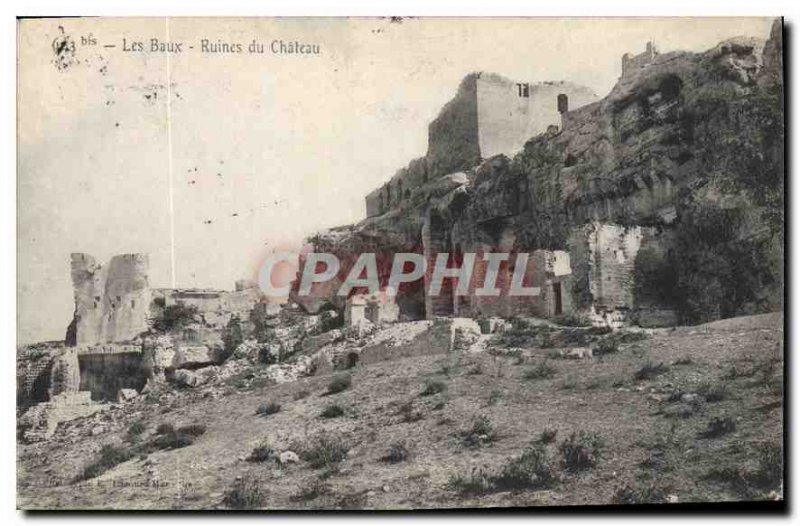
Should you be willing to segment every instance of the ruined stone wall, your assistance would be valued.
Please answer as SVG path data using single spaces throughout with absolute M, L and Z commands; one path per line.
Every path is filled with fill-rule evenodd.
M 571 237 L 571 259 L 583 259 L 586 263 L 583 271 L 584 286 L 588 289 L 580 292 L 588 293 L 590 312 L 598 325 L 612 325 L 625 321 L 635 306 L 635 268 L 636 258 L 645 236 L 654 236 L 656 229 L 637 226 L 628 227 L 614 224 L 593 222 L 575 229 Z
M 74 290 L 75 308 L 72 324 L 68 330 L 67 345 L 88 345 L 107 342 L 116 342 L 130 340 L 147 330 L 147 321 L 150 305 L 150 292 L 148 278 L 148 256 L 143 254 L 126 254 L 114 256 L 106 266 L 99 265 L 91 255 L 76 253 L 71 255 L 71 273 Z
M 262 299 L 262 295 L 257 286 L 248 283 L 248 286 L 242 286 L 237 290 L 232 291 L 203 289 L 158 289 L 153 292 L 153 301 L 150 306 L 150 317 L 157 317 L 162 307 L 179 304 L 196 307 L 204 323 L 212 328 L 221 329 L 226 325 L 232 316 L 238 316 L 242 323 L 248 323 L 250 311 Z
M 510 156 L 520 151 L 531 137 L 546 132 L 550 125 L 561 126 L 561 114 L 558 108 L 558 99 L 560 95 L 566 96 L 570 108 L 576 109 L 597 100 L 597 96 L 588 88 L 564 81 L 535 83 L 518 83 L 494 74 L 483 74 L 477 78 L 478 125 L 480 156 L 485 159 L 502 154 Z
M 51 375 L 54 358 L 54 353 L 45 353 L 32 358 L 28 355 L 22 357 L 18 357 L 17 364 L 17 407 L 24 407 L 49 400 L 50 395 Z
M 638 68 L 642 68 L 650 64 L 658 54 L 655 44 L 652 42 L 647 42 L 645 51 L 637 55 L 633 55 L 629 53 L 624 54 L 622 58 L 622 75 L 625 75 Z
M 436 119 L 429 124 L 427 160 L 429 175 L 434 177 L 467 170 L 477 164 L 481 157 L 480 147 L 478 137 L 478 106 L 476 94 L 477 89 L 476 80 L 478 74 L 473 74 L 466 77 L 461 83 L 455 97 L 445 105 Z
M 703 53 L 646 51 L 644 55 L 629 57 L 624 74 L 606 97 L 576 109 L 577 102 L 568 96 L 560 130 L 551 126 L 525 142 L 520 152 L 512 157 L 500 155 L 466 166 L 466 160 L 486 157 L 481 149 L 481 130 L 492 130 L 490 118 L 507 119 L 500 90 L 485 90 L 484 100 L 497 102 L 497 108 L 481 118 L 481 85 L 492 87 L 489 77 L 476 74 L 466 78 L 455 100 L 443 109 L 440 120 L 431 125 L 431 149 L 438 157 L 436 166 L 428 165 L 429 181 L 412 190 L 409 202 L 351 227 L 351 232 L 367 233 L 390 251 L 398 246 L 394 239 L 405 238 L 407 246 L 420 246 L 430 264 L 435 254 L 497 251 L 569 253 L 571 272 L 558 277 L 535 274 L 534 281 L 546 284 L 538 301 L 528 302 L 502 295 L 498 298 L 423 297 L 427 316 L 469 314 L 507 316 L 523 312 L 550 317 L 556 315 L 557 283 L 560 287 L 562 312 L 594 313 L 595 322 L 613 326 L 630 319 L 646 324 L 675 320 L 669 310 L 682 303 L 659 292 L 658 284 L 636 278 L 637 270 L 646 268 L 647 260 L 662 261 L 670 249 L 670 237 L 682 229 L 699 201 L 744 208 L 756 206 L 760 230 L 752 229 L 752 236 L 764 235 L 764 199 L 721 187 L 716 181 L 774 169 L 764 177 L 783 178 L 778 161 L 750 167 L 725 166 L 724 160 L 735 155 L 718 156 L 717 151 L 737 144 L 751 152 L 765 151 L 781 160 L 783 148 L 769 146 L 769 137 L 782 137 L 766 124 L 754 121 L 755 133 L 734 116 L 756 114 L 761 105 L 765 116 L 781 111 L 773 88 L 780 82 L 779 20 L 766 47 L 762 39 L 747 37 L 730 39 Z M 553 84 L 538 96 L 533 85 L 528 85 L 530 102 L 550 100 L 546 111 L 558 112 L 560 88 Z M 497 126 L 498 144 L 522 129 L 513 120 Z M 450 161 L 462 168 L 463 178 L 456 180 L 435 173 Z M 474 110 L 466 103 L 473 90 L 477 104 L 475 121 L 457 122 Z M 448 126 L 476 126 L 469 134 L 447 135 Z M 465 155 L 462 146 L 475 138 L 477 132 L 478 148 Z M 479 281 L 486 271 L 477 260 L 475 272 Z M 353 237 L 346 236 L 333 246 L 345 248 Z M 511 279 L 511 268 L 503 268 L 499 279 Z M 504 87 L 519 99 L 516 82 Z

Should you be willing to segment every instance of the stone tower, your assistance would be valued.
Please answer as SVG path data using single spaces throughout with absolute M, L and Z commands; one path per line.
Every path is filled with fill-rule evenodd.
M 148 256 L 144 254 L 126 254 L 114 256 L 107 266 L 99 265 L 91 255 L 75 252 L 71 256 L 71 275 L 74 289 L 75 309 L 73 319 L 67 331 L 66 345 L 78 346 L 102 343 L 127 341 L 147 330 L 147 320 L 150 302 L 150 291 L 148 277 Z

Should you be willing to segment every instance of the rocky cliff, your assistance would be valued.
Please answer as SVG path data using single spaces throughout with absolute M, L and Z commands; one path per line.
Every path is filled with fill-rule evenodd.
M 687 322 L 781 308 L 783 223 L 783 136 L 781 20 L 777 20 L 768 40 L 740 37 L 730 39 L 703 53 L 673 52 L 650 55 L 645 63 L 628 69 L 604 99 L 563 114 L 562 127 L 531 138 L 515 157 L 495 156 L 459 173 L 432 178 L 410 191 L 410 197 L 396 209 L 353 225 L 321 233 L 309 239 L 318 251 L 329 251 L 351 261 L 362 251 L 376 251 L 388 257 L 396 251 L 426 253 L 567 251 L 572 257 L 572 274 L 565 286 L 577 310 L 592 311 L 603 306 L 598 290 L 605 288 L 614 299 L 612 308 L 626 311 L 626 316 L 654 309 L 668 309 Z M 404 315 L 411 318 L 427 315 L 420 286 L 401 291 L 398 302 Z M 313 311 L 329 302 L 338 306 L 334 286 L 316 292 L 314 300 L 295 298 Z M 454 301 L 454 310 L 475 315 L 484 314 L 473 297 Z M 586 224 L 607 229 L 603 244 L 591 244 Z M 604 274 L 598 265 L 607 260 L 623 269 Z M 380 265 L 382 281 L 387 278 L 389 264 Z M 608 285 L 597 282 L 600 275 L 607 275 Z M 637 238 L 635 250 L 629 250 L 632 237 Z M 452 118 L 453 107 L 442 110 Z M 603 258 L 602 250 L 615 257 Z M 339 277 L 349 269 L 345 263 Z

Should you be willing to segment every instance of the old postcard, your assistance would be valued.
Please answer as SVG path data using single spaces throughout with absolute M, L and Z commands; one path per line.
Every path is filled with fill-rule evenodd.
M 390 18 L 39 18 L 18 20 L 18 196 L 17 507 L 26 510 L 371 510 L 606 506 L 623 512 L 644 504 L 668 511 L 699 503 L 759 502 L 766 510 L 784 506 L 784 137 L 783 24 L 781 18 Z

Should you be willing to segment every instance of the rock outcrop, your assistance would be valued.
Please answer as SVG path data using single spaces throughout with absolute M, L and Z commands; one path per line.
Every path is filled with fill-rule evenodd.
M 101 343 L 128 341 L 146 331 L 150 305 L 150 291 L 148 279 L 148 256 L 143 254 L 125 254 L 116 256 L 105 266 L 99 265 L 91 255 L 74 252 L 71 256 L 71 273 L 74 290 L 75 310 L 73 319 L 67 331 L 66 344 L 72 346 L 80 346 Z
M 453 159 L 442 159 L 448 149 L 431 146 L 437 155 L 427 164 L 459 171 L 440 175 L 429 168 L 421 182 L 403 185 L 403 198 L 381 208 L 377 193 L 366 197 L 371 216 L 355 225 L 338 227 L 308 238 L 316 251 L 336 254 L 342 263 L 338 278 L 295 300 L 312 312 L 329 303 L 341 308 L 343 300 L 334 294 L 360 252 L 377 252 L 380 282 L 385 287 L 394 252 L 423 253 L 430 267 L 438 253 L 447 253 L 455 265 L 463 254 L 498 252 L 532 254 L 527 270 L 541 294 L 526 299 L 506 294 L 510 281 L 511 267 L 502 267 L 497 281 L 502 295 L 487 300 L 473 294 L 487 269 L 478 262 L 467 297 L 458 297 L 446 288 L 434 299 L 424 293 L 429 278 L 401 286 L 396 297 L 401 319 L 431 319 L 437 316 L 507 317 L 514 314 L 553 318 L 563 315 L 586 315 L 597 325 L 615 326 L 630 322 L 657 325 L 780 309 L 782 280 L 783 128 L 780 20 L 776 22 L 769 39 L 736 37 L 702 53 L 659 52 L 651 44 L 643 55 L 627 57 L 623 74 L 609 94 L 600 100 L 561 112 L 561 124 L 530 138 L 517 155 L 478 158 L 476 148 L 456 148 Z M 454 115 L 463 104 L 449 104 L 435 125 L 437 137 L 445 133 L 437 127 L 472 121 L 472 115 Z M 712 256 L 727 261 L 748 262 L 748 266 L 703 265 Z M 469 84 L 461 87 L 456 101 L 469 100 Z M 567 272 L 559 271 L 560 261 L 567 261 Z

